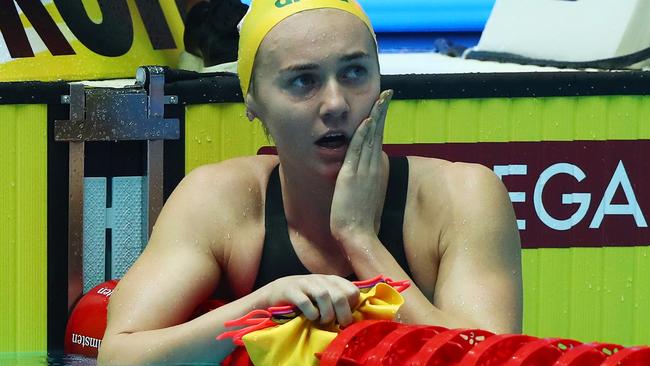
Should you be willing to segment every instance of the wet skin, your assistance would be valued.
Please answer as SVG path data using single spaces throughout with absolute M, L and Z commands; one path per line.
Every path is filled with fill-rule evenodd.
M 345 12 L 334 10 L 313 10 L 294 15 L 277 25 L 266 37 L 257 55 L 252 92 L 246 97 L 247 110 L 265 124 L 277 145 L 279 156 L 259 156 L 240 158 L 201 167 L 188 174 L 165 204 L 146 250 L 116 288 L 110 301 L 108 326 L 100 354 L 100 364 L 126 364 L 198 361 L 215 362 L 229 353 L 233 345 L 213 339 L 223 330 L 223 322 L 240 317 L 253 309 L 285 303 L 294 303 L 312 320 L 347 324 L 358 294 L 356 288 L 342 277 L 354 272 L 361 279 L 381 274 L 397 279 L 407 279 L 407 275 L 376 238 L 386 189 L 388 160 L 381 150 L 384 126 L 392 94 L 388 91 L 380 94 L 379 73 L 374 42 L 364 23 Z M 404 293 L 406 303 L 400 312 L 401 321 L 457 327 L 478 327 L 498 332 L 518 332 L 521 326 L 521 271 L 519 239 L 512 208 L 505 188 L 490 170 L 480 166 L 409 156 L 410 173 L 404 225 L 404 246 L 414 285 Z M 278 163 L 291 242 L 300 260 L 314 275 L 283 277 L 252 293 L 264 240 L 264 202 L 269 173 Z M 195 307 L 209 296 L 221 281 L 229 284 L 238 300 L 187 323 Z M 346 138 L 323 140 L 326 135 Z

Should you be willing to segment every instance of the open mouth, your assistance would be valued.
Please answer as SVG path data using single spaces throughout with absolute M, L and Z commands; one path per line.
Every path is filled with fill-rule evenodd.
M 340 133 L 332 133 L 324 136 L 316 141 L 316 145 L 323 148 L 330 149 L 336 149 L 342 147 L 348 143 L 348 138 L 344 134 Z

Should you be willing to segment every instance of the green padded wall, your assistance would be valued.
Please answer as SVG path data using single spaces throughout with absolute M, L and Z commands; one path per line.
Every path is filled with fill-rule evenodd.
M 47 172 L 47 107 L 40 105 L 1 105 L 0 110 L 0 352 L 43 352 L 47 350 Z

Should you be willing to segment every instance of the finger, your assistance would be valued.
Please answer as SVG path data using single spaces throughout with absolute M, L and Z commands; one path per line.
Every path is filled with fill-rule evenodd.
M 374 121 L 378 121 L 379 118 L 381 118 L 381 114 L 382 108 L 385 102 L 386 92 L 385 90 L 384 92 L 380 93 L 379 97 L 378 98 L 373 105 L 372 109 L 371 109 L 369 117 Z M 370 144 L 372 145 L 372 137 L 370 140 Z M 374 137 L 374 132 L 373 135 Z
M 351 323 L 352 323 L 353 319 L 352 313 L 359 300 L 359 290 L 355 285 L 343 278 L 336 276 L 332 277 L 336 277 L 335 284 L 337 290 L 336 294 L 331 294 L 332 301 L 338 322 L 341 326 L 346 326 Z
M 370 124 L 368 128 L 368 132 L 363 142 L 362 148 L 360 152 L 359 161 L 357 172 L 367 172 L 372 163 L 372 161 L 375 157 L 373 155 L 374 146 L 375 142 L 373 141 L 376 133 L 377 124 L 377 120 L 373 119 Z
M 334 290 L 330 290 L 330 296 L 332 300 L 332 304 L 337 322 L 342 326 L 346 326 L 353 322 L 352 312 L 347 298 L 343 292 L 338 287 Z
M 355 308 L 358 304 L 360 291 L 358 287 L 352 282 L 342 277 L 337 276 L 339 286 L 340 286 L 345 294 L 349 304 L 350 308 Z
M 377 119 L 378 127 L 375 133 L 375 140 L 380 142 L 380 145 L 383 141 L 385 121 L 387 116 L 388 110 L 389 105 L 392 99 L 393 94 L 393 90 L 388 90 L 382 93 L 383 98 L 383 102 L 381 106 L 379 117 Z
M 325 291 L 317 296 L 315 300 L 316 300 L 318 308 L 320 312 L 320 324 L 326 324 L 330 323 L 335 320 L 336 313 L 335 313 L 331 298 L 330 297 L 329 291 Z
M 359 161 L 363 147 L 364 142 L 369 132 L 369 128 L 372 123 L 372 119 L 368 118 L 361 123 L 353 135 L 348 148 L 343 165 L 342 169 L 344 168 L 352 172 L 356 173 L 359 165 Z
M 371 165 L 374 160 L 379 159 L 376 151 L 377 144 L 382 144 L 382 138 L 376 139 L 377 133 L 378 123 L 382 117 L 386 103 L 386 99 L 389 94 L 390 90 L 381 93 L 370 112 L 370 116 L 374 123 L 364 143 L 364 148 L 361 152 L 360 162 L 359 164 L 358 171 L 366 171 Z
M 314 305 L 309 297 L 304 292 L 300 291 L 296 291 L 291 293 L 288 297 L 289 302 L 296 306 L 302 313 L 308 319 L 312 321 L 316 321 L 320 315 L 318 308 Z
M 393 92 L 392 90 L 388 90 L 385 96 L 384 102 L 382 105 L 381 115 L 380 116 L 376 123 L 377 123 L 375 134 L 373 137 L 374 140 L 372 153 L 376 158 L 370 162 L 371 164 L 369 168 L 371 172 L 378 171 L 382 162 L 381 156 L 383 144 L 384 132 L 385 121 L 387 116 L 388 108 L 390 102 L 392 98 Z
M 317 279 L 315 278 L 311 285 L 308 289 L 308 293 L 312 300 L 316 305 L 320 314 L 320 323 L 323 324 L 329 323 L 333 321 L 335 317 L 335 314 L 327 283 L 321 279 Z
M 370 116 L 371 117 L 375 119 L 379 119 L 381 115 L 382 106 L 385 102 L 386 98 L 387 98 L 391 91 L 390 90 L 386 90 L 381 92 L 371 111 Z
M 381 92 L 378 98 L 375 102 L 372 108 L 369 116 L 375 120 L 379 120 L 382 116 L 383 111 L 387 100 L 391 94 L 393 90 L 386 90 L 382 92 Z

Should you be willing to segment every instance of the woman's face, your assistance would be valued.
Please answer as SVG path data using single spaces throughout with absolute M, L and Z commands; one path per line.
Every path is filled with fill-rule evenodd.
M 252 87 L 247 100 L 248 107 L 266 126 L 276 144 L 283 165 L 299 169 L 307 174 L 317 174 L 321 176 L 336 179 L 352 136 L 361 122 L 368 117 L 371 109 L 380 92 L 380 81 L 375 42 L 365 24 L 353 15 L 336 9 L 318 9 L 296 14 L 279 23 L 267 36 L 260 46 L 256 59 Z

